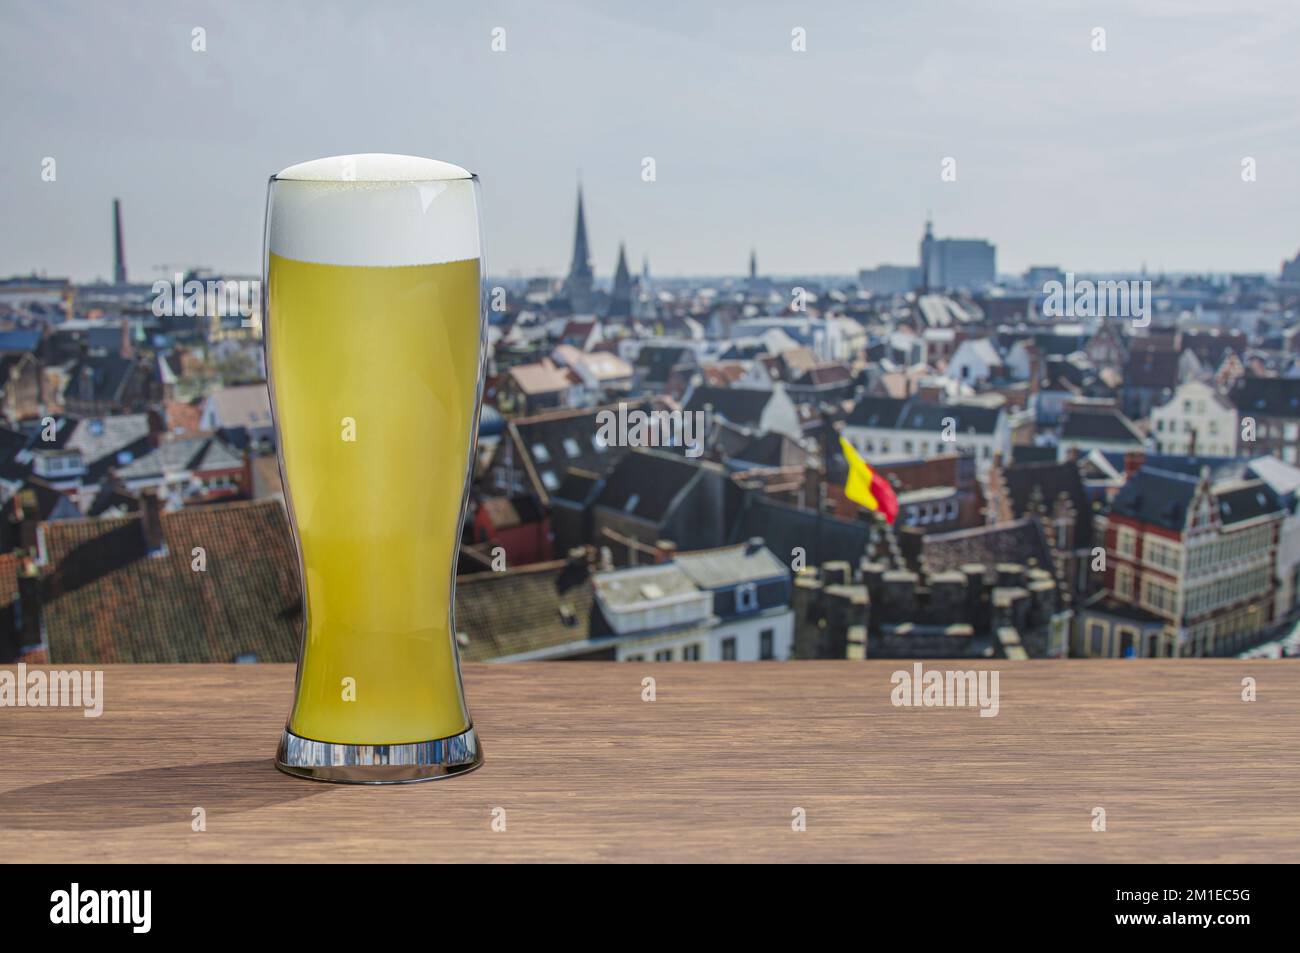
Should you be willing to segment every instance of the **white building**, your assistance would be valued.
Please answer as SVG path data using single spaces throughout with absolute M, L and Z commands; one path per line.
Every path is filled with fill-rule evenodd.
M 791 581 L 789 569 L 759 539 L 736 545 L 678 554 L 665 563 L 595 573 L 589 578 L 593 597 L 592 632 L 575 632 L 573 640 L 497 658 L 501 661 L 549 659 L 589 655 L 594 651 L 610 652 L 618 661 L 740 661 L 785 660 L 791 657 L 794 640 L 794 615 L 790 607 Z M 604 625 L 594 625 L 598 615 Z
M 925 458 L 944 453 L 967 453 L 975 458 L 977 473 L 983 474 L 991 464 L 996 453 L 1008 461 L 1011 453 L 1011 426 L 1005 408 L 965 404 L 934 404 L 916 398 L 904 399 L 868 397 L 860 400 L 845 421 L 842 434 L 869 463 L 884 463 Z
M 1179 386 L 1169 401 L 1151 411 L 1151 434 L 1157 454 L 1235 457 L 1239 430 L 1239 414 L 1235 406 L 1210 385 L 1200 381 L 1190 381 Z
M 1274 619 L 1285 619 L 1300 606 L 1300 468 L 1284 463 L 1272 456 L 1263 456 L 1252 461 L 1249 468 L 1251 472 L 1269 486 L 1284 504 L 1286 510 L 1279 536 L 1276 566 L 1278 584 Z
M 958 346 L 948 362 L 946 372 L 947 376 L 962 383 L 974 386 L 1004 373 L 1004 363 L 991 339 L 982 339 L 967 339 Z

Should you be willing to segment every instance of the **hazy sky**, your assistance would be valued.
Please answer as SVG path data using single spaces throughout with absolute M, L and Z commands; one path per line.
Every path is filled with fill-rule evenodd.
M 489 269 L 496 274 L 562 273 L 570 256 L 576 181 L 582 172 L 596 273 L 608 278 L 622 238 L 636 270 L 644 253 L 658 274 L 740 273 L 754 245 L 764 273 L 848 272 L 877 263 L 912 263 L 928 208 L 940 236 L 986 236 L 997 245 L 1001 273 L 1044 262 L 1075 269 L 1273 270 L 1300 248 L 1300 15 L 1294 0 L 1017 2 L 723 3 L 681 2 L 349 3 L 0 2 L 0 275 L 36 269 L 80 279 L 111 275 L 110 202 L 122 197 L 130 277 L 143 282 L 179 264 L 250 273 L 259 269 L 266 179 L 281 166 L 348 151 L 406 152 L 450 160 L 480 173 L 484 186 Z M 944 156 L 957 158 L 957 182 L 939 180 Z M 1257 160 L 1257 182 L 1242 183 L 1244 156 Z M 194 27 L 206 29 L 207 52 L 190 50 Z M 1091 51 L 1093 27 L 1105 28 L 1107 52 Z M 791 30 L 806 30 L 807 52 L 791 51 Z M 40 179 L 45 156 L 57 161 L 57 182 Z M 657 182 L 640 178 L 645 156 L 656 159 Z M 506 52 L 490 50 L 494 27 L 505 28 Z

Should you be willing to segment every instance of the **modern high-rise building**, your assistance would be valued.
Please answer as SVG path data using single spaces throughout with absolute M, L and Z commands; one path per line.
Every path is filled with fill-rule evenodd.
M 871 269 L 860 269 L 857 283 L 861 289 L 876 294 L 895 294 L 909 292 L 916 289 L 920 280 L 921 270 L 915 266 L 881 264 Z
M 937 239 L 933 236 L 932 223 L 927 219 L 925 232 L 920 245 L 921 284 L 924 290 L 977 290 L 996 283 L 996 253 L 994 245 L 983 239 Z
M 582 191 L 580 185 L 578 191 L 575 235 L 572 261 L 569 273 L 564 284 L 564 292 L 574 313 L 591 313 L 594 305 L 594 271 L 591 260 L 585 218 Z

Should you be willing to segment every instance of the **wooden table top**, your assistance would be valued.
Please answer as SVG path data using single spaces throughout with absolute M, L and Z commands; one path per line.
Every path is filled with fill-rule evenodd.
M 96 720 L 75 709 L 0 708 L 0 858 L 9 861 L 1266 861 L 1300 861 L 1300 665 L 1288 661 L 1182 660 L 985 662 L 1000 671 L 1000 714 L 985 719 L 974 709 L 893 707 L 891 674 L 909 662 L 645 663 L 563 662 L 465 665 L 466 693 L 487 754 L 483 769 L 432 783 L 377 787 L 325 784 L 284 776 L 271 763 L 293 689 L 290 666 L 106 666 L 104 711 Z M 1242 701 L 1242 678 L 1257 679 L 1257 701 Z M 642 678 L 655 678 L 656 700 L 642 701 Z M 196 806 L 206 811 L 206 831 L 191 829 Z M 1105 809 L 1106 831 L 1093 831 L 1097 807 Z M 935 659 L 926 670 L 970 665 Z M 801 807 L 807 830 L 791 829 Z

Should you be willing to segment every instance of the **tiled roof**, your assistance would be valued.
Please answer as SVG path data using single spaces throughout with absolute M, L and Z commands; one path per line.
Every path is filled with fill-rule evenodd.
M 528 364 L 517 365 L 509 369 L 508 373 L 522 392 L 528 395 L 538 395 L 568 389 L 572 383 L 568 371 L 556 365 L 548 358 L 544 358 L 541 362 Z
M 263 662 L 292 662 L 298 657 L 300 610 L 298 563 L 284 509 L 276 500 L 187 507 L 160 517 L 168 553 L 157 558 L 147 555 L 139 516 L 40 524 L 46 562 L 42 569 L 44 601 L 43 620 L 52 663 L 231 662 L 240 654 L 253 653 Z M 206 572 L 191 569 L 193 547 L 202 547 L 206 554 Z
M 199 430 L 202 408 L 193 402 L 177 401 L 166 401 L 165 409 L 167 430 L 172 433 L 178 433 L 193 434 Z
M 752 546 L 748 543 L 676 554 L 674 563 L 700 589 L 710 590 L 728 587 L 744 582 L 788 577 L 788 569 L 764 545 Z
M 185 437 L 166 441 L 116 470 L 116 475 L 123 480 L 132 480 L 159 477 L 184 471 L 198 472 L 235 469 L 243 465 L 243 458 L 216 437 Z
M 224 388 L 215 391 L 207 398 L 215 412 L 220 426 L 226 428 L 241 428 L 258 429 L 270 427 L 272 422 L 269 393 L 265 382 Z
M 589 638 L 592 634 L 593 589 L 585 570 L 576 570 L 562 561 L 535 565 L 507 572 L 491 572 L 459 577 L 456 586 L 456 630 L 468 640 L 460 646 L 460 657 L 466 661 L 478 661 L 551 647 Z

